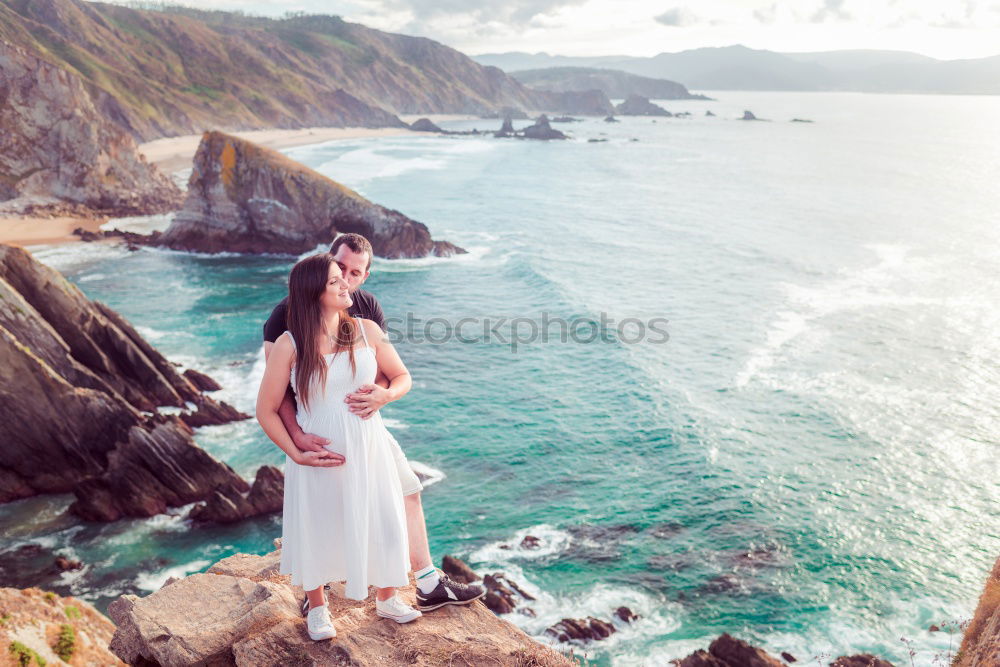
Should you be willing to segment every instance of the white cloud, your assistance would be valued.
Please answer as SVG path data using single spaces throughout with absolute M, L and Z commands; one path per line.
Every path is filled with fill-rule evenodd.
M 852 15 L 844 9 L 845 0 L 824 0 L 822 6 L 812 15 L 811 21 L 817 23 L 821 23 L 831 19 L 842 21 L 848 21 L 852 19 Z
M 655 17 L 656 21 L 664 25 L 672 27 L 681 27 L 690 26 L 698 23 L 698 18 L 686 7 L 679 6 L 669 9 L 665 12 Z
M 648 55 L 691 48 L 737 44 L 778 51 L 809 51 L 857 48 L 910 50 L 941 58 L 981 57 L 1000 53 L 1000 0 L 796 0 L 700 0 L 696 6 L 688 0 L 661 0 L 658 14 L 650 15 L 650 0 L 510 0 L 506 2 L 479 0 L 197 0 L 197 6 L 279 16 L 287 11 L 333 14 L 379 29 L 429 37 L 471 54 L 514 50 L 572 55 Z M 172 0 L 194 5 L 196 0 Z

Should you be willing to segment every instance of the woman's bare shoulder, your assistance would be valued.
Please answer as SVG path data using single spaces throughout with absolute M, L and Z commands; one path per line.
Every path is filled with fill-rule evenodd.
M 375 345 L 384 340 L 387 340 L 385 333 L 378 324 L 371 320 L 364 318 L 358 318 L 364 328 L 365 335 L 371 344 Z
M 290 360 L 295 354 L 295 348 L 290 332 L 285 332 L 276 339 L 270 354 L 272 356 L 276 355 L 280 358 L 284 359 L 286 358 Z

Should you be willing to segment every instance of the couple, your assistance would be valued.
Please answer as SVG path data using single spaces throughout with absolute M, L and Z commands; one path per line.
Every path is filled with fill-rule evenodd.
M 466 604 L 485 595 L 483 588 L 455 583 L 431 564 L 420 494 L 422 487 L 397 442 L 385 428 L 378 410 L 387 403 L 401 398 L 411 387 L 411 377 L 386 335 L 383 311 L 373 295 L 359 288 L 369 275 L 373 255 L 370 242 L 359 234 L 338 235 L 329 252 L 302 259 L 291 269 L 288 297 L 277 305 L 264 327 L 266 368 L 257 399 L 257 418 L 266 434 L 286 453 L 281 574 L 292 574 L 292 584 L 304 587 L 308 635 L 316 641 L 335 637 L 323 588 L 329 581 L 346 581 L 345 597 L 357 600 L 367 599 L 369 583 L 377 587 L 376 614 L 400 623 L 412 621 L 428 611 L 450 604 Z M 408 606 L 395 594 L 398 587 L 407 586 L 409 568 L 415 573 L 417 609 Z

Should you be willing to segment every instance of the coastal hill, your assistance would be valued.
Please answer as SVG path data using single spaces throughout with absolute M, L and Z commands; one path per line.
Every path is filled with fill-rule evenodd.
M 0 443 L 0 503 L 46 493 L 75 493 L 76 499 L 69 511 L 88 521 L 111 521 L 126 517 L 147 517 L 194 502 L 212 500 L 218 490 L 256 495 L 248 484 L 229 467 L 198 447 L 192 437 L 192 427 L 250 418 L 204 393 L 215 383 L 192 368 L 182 373 L 147 343 L 125 319 L 102 303 L 90 301 L 59 273 L 35 260 L 30 253 L 19 247 L 0 245 Z M 263 475 L 269 489 L 276 487 L 269 470 Z
M 638 75 L 680 81 L 690 88 L 712 90 L 854 91 L 863 92 L 985 94 L 1000 94 L 1000 56 L 976 59 L 944 61 L 909 52 L 870 50 L 857 50 L 809 53 L 781 53 L 735 45 L 726 47 L 696 49 L 647 57 L 612 56 L 576 57 L 515 52 L 472 56 L 478 63 L 498 67 L 508 72 L 559 67 L 596 67 L 620 70 Z
M 693 99 L 706 100 L 707 96 L 691 94 L 683 84 L 668 80 L 645 77 L 618 70 L 580 67 L 555 67 L 514 72 L 513 76 L 519 81 L 532 88 L 553 91 L 601 90 L 608 98 L 624 99 L 633 94 L 652 99 Z
M 174 249 L 205 252 L 282 253 L 302 253 L 329 242 L 337 233 L 356 232 L 369 239 L 376 255 L 389 258 L 443 256 L 466 253 L 449 242 L 433 241 L 426 226 L 396 211 L 374 204 L 347 187 L 277 152 L 232 135 L 214 131 L 205 133 L 195 156 L 186 202 L 162 237 L 151 241 Z
M 208 128 L 248 129 L 329 126 L 404 126 L 394 114 L 491 113 L 504 106 L 526 109 L 546 109 L 553 101 L 546 94 L 531 90 L 498 69 L 480 65 L 458 51 L 428 39 L 381 32 L 331 16 L 291 16 L 275 19 L 168 6 L 148 10 L 81 0 L 0 0 L 0 38 L 80 77 L 102 104 L 99 108 L 142 142 L 161 137 L 199 133 Z M 571 114 L 573 109 L 550 109 Z

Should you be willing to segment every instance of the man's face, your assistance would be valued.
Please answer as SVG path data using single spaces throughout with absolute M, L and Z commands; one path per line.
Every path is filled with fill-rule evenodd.
M 352 250 L 345 244 L 339 246 L 335 255 L 334 259 L 339 266 L 343 275 L 343 279 L 347 282 L 349 291 L 354 292 L 362 285 L 369 275 L 367 267 L 370 258 L 366 252 L 357 253 Z

